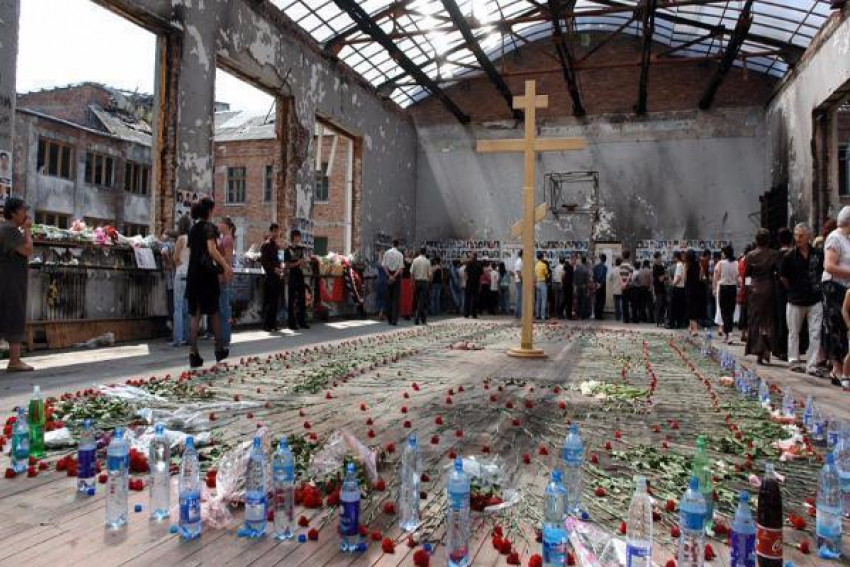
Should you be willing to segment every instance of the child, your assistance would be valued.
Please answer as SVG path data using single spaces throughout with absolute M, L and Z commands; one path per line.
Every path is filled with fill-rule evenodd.
M 844 360 L 843 370 L 841 379 L 842 387 L 846 390 L 850 390 L 850 353 L 848 353 Z M 845 296 L 842 308 L 842 314 L 846 325 L 850 330 L 850 289 L 848 289 Z

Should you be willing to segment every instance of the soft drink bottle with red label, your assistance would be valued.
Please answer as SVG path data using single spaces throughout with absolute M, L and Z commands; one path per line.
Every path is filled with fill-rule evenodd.
M 781 490 L 772 464 L 768 463 L 765 468 L 765 474 L 760 488 L 757 512 L 757 531 L 756 552 L 759 567 L 783 567 L 783 510 Z

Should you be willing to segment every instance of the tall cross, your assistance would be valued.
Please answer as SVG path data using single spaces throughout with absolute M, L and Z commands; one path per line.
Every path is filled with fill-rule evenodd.
M 535 152 L 558 151 L 573 151 L 587 148 L 585 140 L 580 138 L 554 139 L 538 139 L 536 133 L 536 109 L 548 108 L 548 95 L 536 95 L 536 81 L 530 80 L 525 82 L 525 95 L 513 98 L 513 109 L 522 109 L 525 113 L 525 138 L 516 140 L 482 140 L 477 143 L 477 152 L 484 153 L 524 152 L 523 209 L 522 236 L 523 261 L 521 274 L 522 284 L 522 327 L 520 348 L 509 349 L 508 355 L 524 358 L 539 358 L 545 356 L 543 350 L 533 348 L 533 327 L 535 244 Z

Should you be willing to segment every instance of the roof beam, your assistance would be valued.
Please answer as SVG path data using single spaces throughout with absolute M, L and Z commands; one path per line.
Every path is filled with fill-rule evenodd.
M 715 72 L 699 102 L 699 109 L 708 110 L 712 105 L 717 92 L 738 56 L 741 46 L 747 38 L 749 30 L 753 20 L 751 8 L 754 0 L 746 0 L 744 7 L 741 11 L 738 20 Z
M 560 0 L 548 0 L 548 7 L 551 17 L 556 50 L 561 66 L 564 79 L 572 101 L 573 112 L 574 116 L 584 116 L 586 113 L 575 67 L 575 60 L 564 32 L 561 27 L 562 9 Z M 573 12 L 576 0 L 568 0 L 568 12 Z M 567 30 L 570 30 L 570 22 L 566 21 Z
M 610 33 L 585 53 L 577 62 L 579 65 L 605 46 L 616 37 L 621 34 L 624 30 L 634 22 L 634 15 L 622 24 L 614 31 Z
M 442 0 L 442 3 L 454 24 L 460 32 L 467 46 L 474 55 L 480 66 L 504 100 L 516 120 L 524 120 L 524 113 L 520 110 L 513 107 L 513 96 L 508 86 L 491 60 L 484 51 L 471 29 L 465 17 L 454 0 Z
M 336 5 L 347 13 L 363 32 L 370 36 L 386 50 L 394 61 L 407 73 L 411 76 L 424 88 L 440 100 L 449 111 L 463 124 L 467 124 L 470 120 L 469 116 L 463 112 L 435 81 L 430 78 L 425 72 L 405 55 L 400 49 L 360 6 L 356 0 L 333 0 Z
M 643 41 L 642 45 L 640 75 L 638 93 L 638 100 L 635 110 L 637 115 L 644 115 L 647 111 L 648 85 L 649 71 L 651 56 L 651 49 L 653 41 L 655 25 L 655 16 L 657 4 L 657 0 L 645 0 L 638 9 L 642 12 L 642 25 Z
M 349 37 L 361 30 L 357 24 L 347 29 L 328 39 L 324 45 L 325 49 L 332 52 L 341 48 Z M 376 22 L 382 19 L 390 16 L 399 11 L 404 10 L 407 5 L 412 3 L 415 0 L 399 0 L 388 5 L 387 7 L 371 16 L 372 20 Z

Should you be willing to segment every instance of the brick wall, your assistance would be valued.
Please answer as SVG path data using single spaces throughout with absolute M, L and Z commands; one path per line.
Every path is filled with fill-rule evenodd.
M 34 92 L 18 95 L 18 107 L 27 108 L 51 116 L 89 127 L 97 127 L 98 123 L 89 111 L 89 105 L 96 104 L 103 108 L 109 107 L 110 101 L 110 93 L 98 84 L 87 83 L 64 88 L 60 88 Z
M 621 34 L 590 57 L 584 64 L 605 66 L 605 68 L 580 71 L 578 75 L 584 101 L 588 114 L 631 113 L 637 101 L 640 70 L 639 66 L 618 66 L 618 64 L 639 61 L 641 42 L 637 37 Z M 655 64 L 650 67 L 648 94 L 648 111 L 694 110 L 716 67 L 714 61 L 693 63 Z M 486 78 L 476 78 L 446 89 L 453 101 L 476 122 L 511 119 L 510 112 L 505 101 Z M 715 106 L 750 106 L 766 104 L 776 81 L 762 74 L 735 67 L 730 71 L 715 98 Z M 537 91 L 549 95 L 549 108 L 537 112 L 542 117 L 572 115 L 572 105 L 562 73 L 556 73 L 504 76 L 513 94 L 522 94 L 525 80 L 537 79 Z M 549 39 L 520 48 L 496 63 L 498 69 L 508 72 L 555 68 L 559 65 Z M 430 97 L 411 109 L 419 125 L 456 120 L 437 99 Z M 575 53 L 577 59 L 598 43 L 605 34 L 592 34 L 589 46 L 578 46 Z M 655 43 L 653 52 L 658 53 L 670 47 Z
M 353 144 L 349 138 L 337 134 L 323 136 L 322 153 L 322 161 L 328 161 L 331 157 L 335 136 L 338 140 L 337 145 L 330 168 L 328 202 L 314 202 L 313 210 L 314 230 L 314 236 L 329 238 L 327 250 L 339 253 L 344 253 L 345 235 L 345 206 L 346 178 L 350 156 L 353 150 Z

